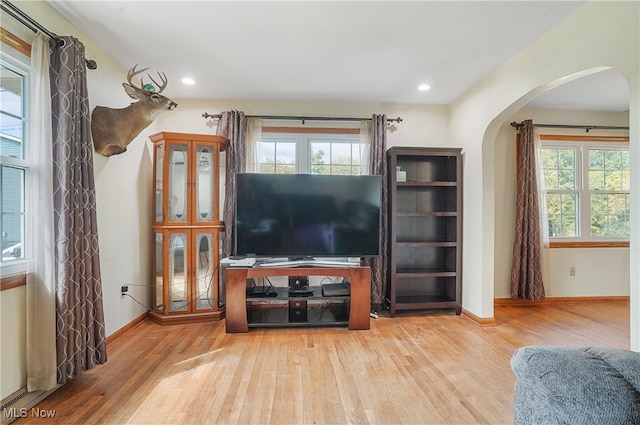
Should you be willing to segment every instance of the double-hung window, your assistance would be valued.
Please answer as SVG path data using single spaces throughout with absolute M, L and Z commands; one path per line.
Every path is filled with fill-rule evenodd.
M 628 144 L 622 143 L 590 141 L 586 142 L 565 142 L 545 141 L 542 145 L 542 164 L 546 194 L 546 217 L 550 239 L 586 241 L 627 241 L 630 234 L 630 201 L 630 160 Z
M 26 122 L 27 118 L 26 91 L 29 67 L 24 58 L 3 49 L 0 58 L 0 178 L 0 228 L 2 255 L 0 261 L 2 268 L 0 275 L 7 275 L 26 271 L 25 252 L 27 241 L 25 231 L 27 184 L 29 165 L 27 161 L 26 140 Z
M 265 132 L 258 144 L 259 172 L 263 173 L 306 174 L 329 174 L 352 175 L 362 174 L 362 158 L 363 148 L 358 134 L 344 134 L 280 133 L 269 133 Z

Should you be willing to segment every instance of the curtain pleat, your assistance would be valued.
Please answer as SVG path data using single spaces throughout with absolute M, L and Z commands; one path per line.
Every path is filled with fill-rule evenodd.
M 73 37 L 61 37 L 65 43 L 62 47 L 54 40 L 50 40 L 50 75 L 52 98 L 51 103 L 53 139 L 53 191 L 55 238 L 56 285 L 56 344 L 58 384 L 62 384 L 84 372 L 106 362 L 107 358 L 96 212 L 96 201 L 87 86 L 84 47 L 82 43 Z
M 223 247 L 223 257 L 227 257 L 232 255 L 234 250 L 234 236 L 233 231 L 235 216 L 236 173 L 245 172 L 246 158 L 245 149 L 246 119 L 243 111 L 223 111 L 217 126 L 216 133 L 229 139 L 229 147 L 226 154 L 227 159 L 224 208 L 223 213 L 225 225 L 225 233 Z
M 515 234 L 512 262 L 511 279 L 511 298 L 536 301 L 545 298 L 540 259 L 541 247 L 539 195 L 537 183 L 536 158 L 534 127 L 532 120 L 525 120 L 518 136 L 518 155 Z
M 387 146 L 387 120 L 386 115 L 379 115 L 373 114 L 371 122 L 370 133 L 371 141 L 369 151 L 369 175 L 382 175 L 382 199 L 380 241 L 380 256 L 365 259 L 365 263 L 371 267 L 371 303 L 374 305 L 382 305 L 387 289 L 387 278 L 389 261 L 388 254 L 388 206 L 387 183 L 386 144 Z
M 248 118 L 246 126 L 247 127 L 245 144 L 246 158 L 246 172 L 255 173 L 260 173 L 259 159 L 258 144 L 261 140 L 262 136 L 262 119 L 258 118 Z
M 29 156 L 31 166 L 28 182 L 29 206 L 27 220 L 28 239 L 34 242 L 28 256 L 32 259 L 28 264 L 26 295 L 27 302 L 26 355 L 27 387 L 28 391 L 47 391 L 56 387 L 57 383 L 55 311 L 55 279 L 53 205 L 51 122 L 51 96 L 49 76 L 49 37 L 39 32 L 34 35 L 31 49 L 30 102 L 30 119 L 28 119 L 31 150 Z

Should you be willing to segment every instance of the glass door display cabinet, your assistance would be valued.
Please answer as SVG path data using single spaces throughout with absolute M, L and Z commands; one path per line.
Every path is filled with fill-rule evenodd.
M 453 309 L 457 315 L 461 313 L 462 205 L 462 157 L 460 148 L 391 147 L 387 152 L 390 211 L 389 216 L 389 283 L 386 299 L 392 317 L 400 310 Z
M 151 320 L 161 324 L 166 324 L 221 320 L 224 316 L 224 296 L 219 277 L 220 250 L 224 232 L 221 208 L 224 194 L 224 178 L 226 167 L 226 151 L 229 141 L 222 136 L 163 132 L 150 136 L 153 146 L 153 182 L 154 188 L 152 267 L 153 282 Z

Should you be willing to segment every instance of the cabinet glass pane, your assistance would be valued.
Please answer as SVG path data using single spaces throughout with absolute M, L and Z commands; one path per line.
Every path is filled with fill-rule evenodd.
M 219 165 L 220 171 L 218 177 L 218 187 L 222 189 L 218 191 L 219 201 L 219 210 L 218 214 L 219 220 L 224 221 L 225 190 L 223 190 L 226 186 L 226 152 L 222 151 L 219 155 Z
M 187 189 L 187 145 L 178 144 L 174 144 L 169 146 L 169 182 L 170 186 L 168 195 L 169 209 L 169 221 L 186 221 Z
M 163 236 L 160 232 L 155 235 L 155 303 L 153 307 L 158 310 L 162 310 L 164 305 L 163 300 Z
M 155 153 L 156 161 L 154 175 L 155 173 L 155 221 L 159 222 L 163 220 L 162 204 L 163 182 L 163 169 L 164 145 L 156 145 L 155 149 Z
M 225 283 L 224 279 L 220 278 L 218 280 L 218 307 L 223 307 L 226 303 L 226 298 Z M 220 232 L 218 235 L 218 245 L 217 247 L 219 255 L 218 258 L 223 258 L 223 248 L 225 237 L 225 232 Z
M 187 267 L 185 246 L 187 237 L 186 233 L 170 233 L 169 239 L 169 311 L 182 311 L 187 310 L 188 305 L 187 290 L 187 284 L 186 279 L 188 270 Z
M 215 168 L 213 147 L 205 146 L 198 146 L 196 156 L 196 209 L 196 221 L 214 221 L 213 198 L 215 191 L 213 186 L 216 181 L 214 174 Z
M 214 300 L 215 280 L 215 265 L 213 251 L 213 236 L 211 232 L 204 232 L 202 233 L 196 233 L 196 240 L 195 247 L 197 252 L 196 261 L 196 309 L 210 309 L 214 308 Z

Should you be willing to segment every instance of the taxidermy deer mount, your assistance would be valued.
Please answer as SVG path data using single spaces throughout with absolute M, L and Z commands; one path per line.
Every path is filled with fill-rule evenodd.
M 168 81 L 165 74 L 157 72 L 163 84 L 158 84 L 148 73 L 147 75 L 158 88 L 157 92 L 152 84 L 145 85 L 141 77 L 140 82 L 140 87 L 136 87 L 132 80 L 135 76 L 149 69 L 136 70 L 137 64 L 127 74 L 127 83 L 123 83 L 124 90 L 132 99 L 139 99 L 125 108 L 119 109 L 97 106 L 92 110 L 91 121 L 91 129 L 94 146 L 97 153 L 107 157 L 125 152 L 127 147 L 142 130 L 152 123 L 159 113 L 165 110 L 173 110 L 178 104 L 166 97 L 161 95 L 162 91 L 166 88 Z

